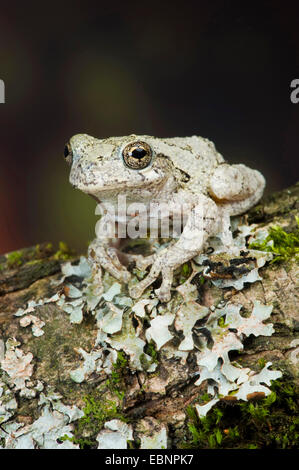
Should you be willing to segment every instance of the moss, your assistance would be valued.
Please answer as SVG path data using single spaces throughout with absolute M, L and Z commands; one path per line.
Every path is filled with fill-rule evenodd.
M 19 266 L 23 263 L 23 255 L 22 251 L 15 251 L 6 255 L 7 261 L 7 266 L 10 268 L 15 268 Z
M 97 443 L 96 438 L 103 426 L 105 422 L 114 419 L 119 419 L 126 422 L 127 421 L 123 415 L 121 408 L 117 400 L 115 401 L 106 398 L 107 391 L 104 387 L 82 398 L 86 406 L 83 408 L 84 416 L 77 421 L 73 432 L 74 437 L 70 438 L 66 435 L 61 437 L 60 440 L 69 440 L 79 445 L 81 449 L 88 448 L 97 448 Z
M 282 228 L 278 226 L 274 226 L 270 227 L 268 235 L 264 241 L 260 242 L 254 242 L 249 245 L 249 248 L 273 253 L 274 257 L 271 263 L 273 263 L 281 261 L 285 261 L 291 258 L 296 258 L 294 259 L 299 260 L 299 217 L 296 217 L 296 227 L 294 232 L 289 233 L 285 232 Z
M 122 351 L 118 351 L 117 356 L 117 360 L 112 366 L 112 371 L 109 378 L 105 382 L 107 387 L 112 393 L 116 395 L 118 399 L 122 402 L 125 395 L 124 377 L 125 377 L 129 367 L 129 362 L 126 356 Z
M 297 397 L 299 392 L 291 382 L 280 380 L 273 382 L 270 395 L 258 401 L 243 402 L 243 401 L 236 402 L 232 405 L 222 402 L 207 413 L 206 417 L 199 419 L 195 410 L 192 406 L 187 407 L 188 425 L 188 431 L 189 437 L 187 443 L 181 444 L 180 448 L 245 448 L 252 449 L 277 448 L 290 449 L 297 448 L 299 436 L 299 418 Z
M 150 342 L 146 344 L 145 349 L 145 353 L 149 355 L 152 359 L 151 364 L 154 363 L 158 364 L 159 362 L 159 353 L 156 349 L 155 343 L 151 340 Z
M 260 358 L 258 361 L 258 367 L 259 365 L 260 369 L 263 369 L 265 367 L 266 363 L 266 362 L 265 358 Z
M 59 244 L 59 248 L 58 250 L 53 256 L 54 259 L 59 260 L 65 261 L 71 259 L 74 255 L 74 253 L 68 246 L 65 242 L 60 241 Z
M 145 348 L 145 352 L 141 354 L 139 359 L 140 359 L 141 364 L 144 371 L 147 371 L 153 363 L 159 364 L 159 354 L 155 347 L 154 341 L 150 341 L 152 342 L 146 344 Z M 146 356 L 150 356 L 151 359 L 147 359 L 149 358 Z
M 229 325 L 225 323 L 225 321 L 224 317 L 220 317 L 217 322 L 219 327 L 223 328 L 227 328 Z
M 118 351 L 117 354 L 117 358 L 116 363 L 113 364 L 113 372 L 118 374 L 121 372 L 123 372 L 123 369 L 128 367 L 128 359 L 123 351 Z
M 191 263 L 189 262 L 183 264 L 180 269 L 180 273 L 179 280 L 178 279 L 179 284 L 181 284 L 185 282 L 190 276 L 192 274 L 192 270 Z
M 34 260 L 29 261 L 25 264 L 28 266 L 39 264 L 43 263 L 45 261 L 41 259 L 36 259 Z

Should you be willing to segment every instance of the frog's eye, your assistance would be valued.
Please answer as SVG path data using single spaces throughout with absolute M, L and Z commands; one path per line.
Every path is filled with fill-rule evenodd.
M 72 149 L 69 143 L 67 143 L 64 148 L 64 157 L 67 162 L 67 163 L 71 164 L 72 162 L 73 154 Z
M 153 153 L 151 147 L 147 143 L 140 141 L 136 141 L 136 142 L 128 144 L 122 151 L 123 158 L 125 163 L 129 168 L 138 170 L 139 169 L 143 169 L 147 167 L 150 163 L 152 158 Z

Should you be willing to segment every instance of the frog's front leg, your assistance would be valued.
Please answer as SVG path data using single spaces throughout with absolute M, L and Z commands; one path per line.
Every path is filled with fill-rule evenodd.
M 175 244 L 165 249 L 158 253 L 152 265 L 152 267 L 147 277 L 137 284 L 130 287 L 130 295 L 134 298 L 140 297 L 144 290 L 156 280 L 160 273 L 162 274 L 162 282 L 160 288 L 156 290 L 157 297 L 163 302 L 169 301 L 171 297 L 171 288 L 173 277 L 173 272 L 183 264 L 191 259 L 202 251 L 204 244 L 209 237 L 217 232 L 219 226 L 218 211 L 216 203 L 211 199 L 202 195 L 198 199 L 198 204 L 191 210 L 185 226 L 179 239 Z
M 101 282 L 101 268 L 103 268 L 111 274 L 112 276 L 121 281 L 126 283 L 130 280 L 131 275 L 124 265 L 122 265 L 117 255 L 117 251 L 111 244 L 111 239 L 105 238 L 97 238 L 89 245 L 88 252 L 88 258 L 92 266 L 93 275 L 94 279 L 99 285 Z

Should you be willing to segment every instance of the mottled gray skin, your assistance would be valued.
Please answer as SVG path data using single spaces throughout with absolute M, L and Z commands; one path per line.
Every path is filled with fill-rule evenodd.
M 163 284 L 155 291 L 161 301 L 168 301 L 171 297 L 171 290 L 173 271 L 186 262 L 201 253 L 208 238 L 220 233 L 228 250 L 232 249 L 232 238 L 229 228 L 229 216 L 241 214 L 258 202 L 264 190 L 265 181 L 261 173 L 242 165 L 228 165 L 209 139 L 196 136 L 181 138 L 161 138 L 134 135 L 104 139 L 97 139 L 85 134 L 79 134 L 71 137 L 68 147 L 70 154 L 67 159 L 71 165 L 70 181 L 73 186 L 92 196 L 105 208 L 105 204 L 116 204 L 119 194 L 125 195 L 127 203 L 140 201 L 148 206 L 152 203 L 159 205 L 166 204 L 170 207 L 184 206 L 184 213 L 188 217 L 178 241 L 152 256 L 128 256 L 128 260 L 134 260 L 141 270 L 153 265 L 147 277 L 130 288 L 130 293 L 133 298 L 138 298 L 147 287 L 154 282 L 161 272 Z M 101 284 L 101 266 L 116 278 L 127 283 L 132 275 L 121 262 L 122 258 L 110 239 L 96 238 L 89 248 L 89 258 L 92 262 L 94 275 L 97 281 Z M 132 169 L 125 165 L 122 152 L 127 145 L 137 141 L 145 142 L 152 148 L 152 160 L 145 169 Z

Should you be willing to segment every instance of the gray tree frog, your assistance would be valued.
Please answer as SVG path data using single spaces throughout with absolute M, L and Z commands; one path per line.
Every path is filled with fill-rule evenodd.
M 149 256 L 122 254 L 114 237 L 107 238 L 97 237 L 89 246 L 88 255 L 93 267 L 94 278 L 101 285 L 101 266 L 118 280 L 128 283 L 131 275 L 127 268 L 128 261 L 135 261 L 138 268 L 144 270 L 151 266 L 146 278 L 128 288 L 133 299 L 140 297 L 145 289 L 155 281 L 161 273 L 162 280 L 160 288 L 155 291 L 159 299 L 163 302 L 170 301 L 173 272 L 183 264 L 202 252 L 209 237 L 220 233 L 222 241 L 228 250 L 232 249 L 232 235 L 230 231 L 230 216 L 242 214 L 258 202 L 262 195 L 265 185 L 265 179 L 259 171 L 251 169 L 242 164 L 229 165 L 208 139 L 197 136 L 178 138 L 159 138 L 143 135 L 135 135 L 98 139 L 85 134 L 77 134 L 65 145 L 64 156 L 71 167 L 70 174 L 70 184 L 96 199 L 104 211 L 107 204 L 116 206 L 119 194 L 126 196 L 127 202 L 140 202 L 148 209 L 153 202 L 156 208 L 166 204 L 170 207 L 183 207 L 184 222 L 180 236 L 167 247 Z M 107 219 L 107 224 L 111 223 L 111 214 L 107 214 Z M 130 218 L 129 213 L 122 222 L 126 224 Z M 149 218 L 147 212 L 144 217 Z

